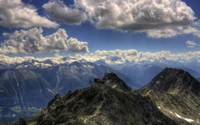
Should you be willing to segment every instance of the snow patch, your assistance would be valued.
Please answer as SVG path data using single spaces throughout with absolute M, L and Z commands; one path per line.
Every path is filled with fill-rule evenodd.
M 190 123 L 193 122 L 195 122 L 195 120 L 188 118 L 183 117 L 178 114 L 174 112 L 169 111 L 170 113 L 176 117 L 184 120 Z
M 195 122 L 193 119 L 185 118 L 181 116 L 176 113 L 174 114 L 179 118 L 184 120 L 188 122 Z
M 161 109 L 161 107 L 158 107 L 158 109 Z
M 112 86 L 112 88 L 116 88 L 117 85 L 113 85 L 115 86 Z

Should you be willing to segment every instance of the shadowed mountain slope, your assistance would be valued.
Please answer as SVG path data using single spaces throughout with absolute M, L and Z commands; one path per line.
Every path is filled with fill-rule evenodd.
M 67 92 L 69 93 L 62 97 L 60 95 L 56 95 L 54 99 L 50 101 L 47 107 L 41 111 L 41 114 L 37 123 L 39 125 L 85 125 L 130 125 L 163 125 L 176 125 L 176 123 L 174 122 L 159 111 L 159 109 L 151 102 L 149 98 L 144 97 L 140 96 L 137 92 L 133 91 L 120 79 L 113 73 L 105 75 L 103 79 L 94 79 L 95 83 L 89 87 L 84 89 L 73 92 Z
M 199 125 L 200 123 L 200 83 L 192 76 L 187 72 L 182 70 L 169 68 L 166 68 L 164 71 L 159 74 L 147 85 L 138 91 L 145 97 L 150 97 L 151 99 L 157 106 L 160 110 L 161 111 L 170 118 L 174 120 L 179 124 L 184 124 L 188 125 L 190 124 L 195 125 Z

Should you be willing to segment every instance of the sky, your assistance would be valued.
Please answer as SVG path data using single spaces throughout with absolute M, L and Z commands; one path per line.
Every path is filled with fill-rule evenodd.
M 74 57 L 84 59 L 90 61 L 95 61 L 102 60 L 108 63 L 115 63 L 136 62 L 145 60 L 152 61 L 158 60 L 163 61 L 163 58 L 178 61 L 178 60 L 187 61 L 196 60 L 200 62 L 200 12 L 199 8 L 200 4 L 200 0 L 114 0 L 33 0 L 0 0 L 0 43 L 1 41 L 0 51 L 1 61 L 10 60 L 14 58 L 18 60 L 23 60 L 28 57 L 35 58 L 39 58 L 54 57 L 58 58 L 65 57 Z

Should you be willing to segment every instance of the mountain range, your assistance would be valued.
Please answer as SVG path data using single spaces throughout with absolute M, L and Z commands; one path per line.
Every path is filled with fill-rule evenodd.
M 200 120 L 199 112 L 200 114 L 200 83 L 190 74 L 186 71 L 178 69 L 166 68 L 154 78 L 149 84 L 138 90 L 133 90 L 126 85 L 125 82 L 118 78 L 116 74 L 112 73 L 106 74 L 103 79 L 95 79 L 93 84 L 90 87 L 73 92 L 69 92 L 64 96 L 56 95 L 53 100 L 49 102 L 48 107 L 42 110 L 37 122 L 38 125 L 55 125 L 60 124 L 82 125 L 86 124 L 90 125 L 104 125 L 111 124 L 122 125 L 120 124 L 128 125 L 132 125 L 136 124 L 143 125 L 177 125 L 199 125 L 200 123 L 199 118 Z
M 153 125 L 176 125 L 176 123 L 170 119 L 160 112 L 158 108 L 153 104 L 149 98 L 143 97 L 136 92 L 130 88 L 120 79 L 114 73 L 110 73 L 105 75 L 103 79 L 96 79 L 94 83 L 90 87 L 73 92 L 69 92 L 69 93 L 62 97 L 60 95 L 56 95 L 54 99 L 50 101 L 48 107 L 42 110 L 37 122 L 37 125 L 59 125 L 63 124 L 70 125 L 114 125 L 133 125 L 135 124 L 144 125 L 148 124 Z
M 200 123 L 200 83 L 192 76 L 187 72 L 183 70 L 177 69 L 166 68 L 165 70 L 160 73 L 147 85 L 141 89 L 139 91 L 138 89 L 139 93 L 145 97 L 149 97 L 160 110 L 162 112 L 167 116 L 178 123 L 178 124 L 195 125 L 199 125 Z
M 88 62 L 79 62 L 67 63 L 59 65 L 52 66 L 47 68 L 41 68 L 34 65 L 34 62 L 31 63 L 25 62 L 20 65 L 18 64 L 10 66 L 0 70 L 0 99 L 2 103 L 0 105 L 0 122 L 16 121 L 20 116 L 25 116 L 23 117 L 29 116 L 41 110 L 41 108 L 46 106 L 49 100 L 51 100 L 56 93 L 63 95 L 69 91 L 75 91 L 75 90 L 87 87 L 92 83 L 94 78 L 102 78 L 105 73 L 114 72 L 130 86 L 134 88 L 138 84 L 134 84 L 132 80 L 121 73 L 112 69 L 108 67 Z M 53 63 L 49 60 L 46 61 L 46 63 Z
M 190 124 L 194 125 L 199 124 L 199 116 L 197 112 L 200 112 L 198 109 L 200 103 L 195 100 L 199 100 L 199 95 L 195 93 L 195 89 L 199 88 L 199 72 L 195 70 L 186 67 L 182 67 L 183 70 L 169 68 L 165 68 L 165 65 L 160 65 L 150 64 L 126 66 L 121 69 L 115 70 L 107 66 L 106 66 L 84 61 L 84 60 L 61 64 L 54 64 L 51 60 L 47 60 L 40 62 L 33 60 L 30 62 L 25 62 L 18 64 L 9 65 L 1 63 L 0 68 L 0 99 L 3 103 L 0 104 L 0 123 L 5 123 L 15 121 L 21 117 L 21 116 L 28 117 L 35 113 L 41 111 L 56 94 L 60 94 L 59 98 L 64 98 L 68 95 L 78 91 L 92 88 L 95 86 L 99 90 L 98 86 L 99 86 L 98 82 L 103 82 L 107 91 L 107 87 L 114 87 L 117 91 L 139 95 L 138 98 L 147 98 L 161 113 L 165 117 L 177 123 L 175 124 Z M 110 72 L 114 72 L 109 79 L 118 79 L 117 81 L 107 84 L 105 80 Z M 121 90 L 123 87 L 118 88 L 120 82 L 129 90 Z M 113 123 L 112 119 L 108 119 L 108 123 Z M 145 123 L 142 119 L 137 119 L 136 121 L 141 121 Z M 197 114 L 192 115 L 193 110 Z M 194 86 L 186 84 L 193 84 L 194 81 Z M 67 103 L 69 100 L 63 100 Z M 113 83 L 117 83 L 116 87 Z M 134 109 L 134 107 L 130 107 L 130 109 Z M 106 113 L 105 117 L 109 116 Z M 116 94 L 112 96 L 115 98 Z M 116 104 L 120 107 L 122 105 Z M 92 122 L 87 124 L 94 124 Z M 76 99 L 76 96 L 72 97 Z M 49 104 L 48 107 L 52 107 Z M 134 91 L 130 89 L 134 89 Z
M 133 79 L 134 79 L 135 83 L 137 83 L 139 85 L 137 89 L 139 89 L 145 85 L 151 82 L 152 79 L 166 68 L 169 67 L 171 67 L 181 69 L 188 72 L 194 77 L 197 79 L 199 79 L 200 78 L 200 74 L 197 70 L 199 69 L 194 69 L 189 67 L 191 66 L 179 65 L 180 66 L 175 65 L 171 65 L 157 64 L 143 64 L 145 65 L 139 64 L 133 64 L 135 65 L 124 66 L 123 68 L 119 69 L 119 73 L 120 72 L 129 77 Z

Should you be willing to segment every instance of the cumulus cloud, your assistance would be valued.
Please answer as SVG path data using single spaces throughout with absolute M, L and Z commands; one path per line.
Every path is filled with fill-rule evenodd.
M 189 41 L 189 39 L 186 43 L 187 47 L 189 48 L 193 48 L 199 45 L 196 44 L 198 43 L 196 43 L 192 41 Z
M 42 28 L 31 28 L 33 29 L 16 31 L 12 34 L 4 33 L 3 35 L 8 38 L 0 48 L 0 53 L 7 54 L 24 53 L 28 54 L 33 53 L 42 53 L 47 52 L 65 50 L 63 51 L 80 52 L 89 52 L 88 45 L 88 43 L 79 41 L 75 38 L 68 38 L 68 36 L 65 30 L 63 29 L 58 29 L 58 31 L 52 34 L 47 36 L 43 36 L 43 32 Z
M 62 2 L 64 1 L 56 0 L 52 0 L 47 3 L 43 5 L 43 7 L 45 10 L 48 16 L 56 20 L 58 20 L 64 22 L 66 24 L 74 24 L 78 25 L 80 24 L 87 19 L 87 18 L 86 14 L 78 9 L 70 7 L 68 7 Z
M 25 28 L 28 28 L 38 26 L 50 28 L 55 28 L 59 26 L 57 23 L 51 21 L 45 17 L 40 16 L 37 12 L 37 10 L 34 6 L 25 4 L 20 0 L 0 0 L 0 26 L 5 27 Z
M 98 0 L 100 1 L 92 0 L 75 0 L 75 7 L 80 8 L 87 13 L 90 22 L 100 29 L 113 29 L 123 31 L 130 31 L 143 32 L 147 33 L 147 36 L 153 38 L 170 38 L 178 35 L 187 34 L 191 34 L 200 37 L 200 29 L 193 25 L 197 23 L 196 18 L 193 11 L 190 7 L 186 5 L 186 3 L 180 0 L 113 0 L 115 1 L 107 0 Z
M 88 15 L 93 23 L 99 28 L 106 28 L 122 30 L 126 31 L 129 30 L 138 30 L 155 29 L 164 27 L 173 26 L 187 25 L 192 23 L 194 19 L 195 19 L 193 10 L 183 2 L 179 0 L 122 0 L 116 0 L 112 1 L 108 0 L 103 0 L 99 1 L 93 0 L 75 0 L 75 2 L 76 6 L 83 9 Z

